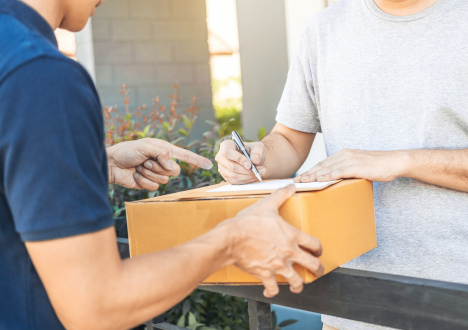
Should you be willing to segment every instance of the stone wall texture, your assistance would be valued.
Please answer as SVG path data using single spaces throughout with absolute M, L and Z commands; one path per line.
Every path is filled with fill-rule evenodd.
M 200 117 L 194 130 L 195 137 L 199 137 L 207 127 L 205 120 L 214 118 L 210 77 L 209 58 L 205 0 L 110 0 L 101 4 L 92 20 L 92 29 L 97 87 L 104 105 L 117 105 L 119 110 L 124 108 L 122 95 L 118 92 L 124 82 L 130 91 L 130 110 L 144 104 L 150 108 L 154 97 L 159 95 L 162 105 L 168 105 L 170 101 L 169 96 L 172 92 L 174 83 L 178 84 L 183 106 L 187 106 L 195 95 L 200 107 Z

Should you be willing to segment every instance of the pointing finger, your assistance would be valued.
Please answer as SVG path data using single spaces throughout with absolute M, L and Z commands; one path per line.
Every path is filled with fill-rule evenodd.
M 213 165 L 211 161 L 210 160 L 206 158 L 196 154 L 190 151 L 176 146 L 170 145 L 171 149 L 171 154 L 172 158 L 176 158 L 177 159 L 205 169 L 211 169 Z

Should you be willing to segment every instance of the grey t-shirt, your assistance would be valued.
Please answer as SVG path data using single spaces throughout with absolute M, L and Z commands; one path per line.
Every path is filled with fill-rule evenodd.
M 380 10 L 372 0 L 341 0 L 309 20 L 295 58 L 291 65 L 283 95 L 278 107 L 277 122 L 301 132 L 322 132 L 328 156 L 345 148 L 368 150 L 439 149 L 468 149 L 468 0 L 440 0 L 427 10 L 411 16 L 393 16 Z M 400 178 L 388 183 L 374 183 L 375 208 L 378 248 L 348 263 L 345 267 L 468 284 L 468 193 L 448 189 L 407 178 Z M 338 322 L 336 318 L 325 318 L 325 322 L 340 329 L 364 329 L 364 324 Z

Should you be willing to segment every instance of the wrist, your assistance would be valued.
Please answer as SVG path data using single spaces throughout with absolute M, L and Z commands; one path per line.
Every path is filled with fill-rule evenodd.
M 219 239 L 220 243 L 219 242 L 220 251 L 219 251 L 221 258 L 219 258 L 220 264 L 219 268 L 223 268 L 235 264 L 237 261 L 235 251 L 237 245 L 240 237 L 240 231 L 237 223 L 234 218 L 223 221 L 221 224 L 219 224 L 214 230 L 210 231 Z
M 401 151 L 397 151 L 399 155 L 398 159 L 400 160 L 399 163 L 400 163 L 398 177 L 411 177 L 412 169 L 414 165 L 413 163 L 414 161 L 413 153 L 414 155 L 415 150 L 399 150 Z

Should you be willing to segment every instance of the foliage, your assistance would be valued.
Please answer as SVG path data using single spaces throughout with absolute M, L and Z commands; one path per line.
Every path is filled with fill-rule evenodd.
M 212 80 L 213 102 L 215 113 L 218 123 L 222 124 L 227 122 L 228 124 L 229 131 L 235 130 L 242 134 L 241 120 L 240 116 L 242 109 L 242 98 L 240 97 L 232 96 L 231 92 L 227 97 L 223 91 L 234 89 L 241 90 L 241 82 L 240 77 L 230 77 L 223 80 Z
M 195 319 L 197 324 L 201 328 L 194 328 L 198 330 L 214 329 L 221 330 L 245 330 L 249 329 L 248 308 L 248 302 L 244 299 L 201 290 L 195 290 L 192 294 L 165 314 L 165 321 L 169 323 L 190 328 Z M 292 319 L 288 319 L 278 323 L 276 312 L 272 310 L 272 325 L 271 329 L 280 330 L 290 325 L 297 323 L 299 321 Z
M 248 330 L 248 313 L 246 300 L 239 298 L 201 290 L 195 290 L 193 293 L 165 314 L 165 321 L 172 324 L 176 323 L 181 326 L 189 327 L 191 315 L 200 323 L 213 329 L 224 330 Z
M 211 126 L 211 130 L 204 133 L 202 140 L 190 140 L 191 133 L 198 117 L 199 109 L 195 96 L 188 108 L 181 110 L 181 102 L 178 91 L 178 86 L 174 84 L 174 93 L 169 96 L 170 100 L 169 106 L 163 106 L 157 96 L 152 101 L 152 108 L 148 109 L 144 106 L 139 106 L 133 111 L 129 111 L 129 98 L 127 86 L 123 84 L 120 93 L 124 96 L 125 113 L 121 113 L 116 107 L 107 107 L 103 108 L 106 130 L 106 145 L 112 145 L 116 143 L 148 137 L 161 139 L 183 148 L 191 150 L 213 161 L 221 143 L 229 134 L 228 123 L 219 124 L 215 122 L 208 122 Z M 184 162 L 178 162 L 181 168 L 181 174 L 177 177 L 171 177 L 168 183 L 162 186 L 155 192 L 130 190 L 117 185 L 109 185 L 109 196 L 115 217 L 123 215 L 125 209 L 124 202 L 138 200 L 219 183 L 222 179 L 215 164 L 211 170 L 200 169 Z
M 228 131 L 232 131 L 235 130 L 241 134 L 242 134 L 241 119 L 241 112 L 236 108 L 227 108 L 215 107 L 216 117 L 218 122 L 221 123 L 228 123 Z

